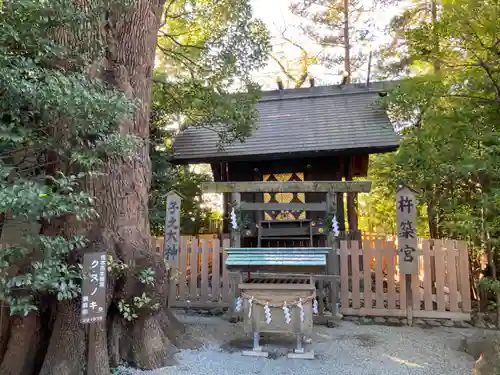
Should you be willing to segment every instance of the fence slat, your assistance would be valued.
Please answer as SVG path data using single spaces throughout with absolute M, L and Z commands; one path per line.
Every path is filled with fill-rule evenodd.
M 340 243 L 340 276 L 341 280 L 340 287 L 341 292 L 340 298 L 341 306 L 344 308 L 349 308 L 349 280 L 348 257 L 349 252 L 348 245 L 348 241 L 342 240 Z
M 227 254 L 225 250 L 229 247 L 229 239 L 223 239 L 222 253 L 223 255 L 223 301 L 229 304 L 233 304 L 231 303 L 235 302 L 230 300 L 230 292 L 229 277 L 229 273 L 227 268 L 225 264 L 226 264 Z
M 190 256 L 189 272 L 190 290 L 190 297 L 191 301 L 197 301 L 198 297 L 197 279 L 198 273 L 197 271 L 198 267 L 198 243 L 197 239 L 191 239 L 190 246 L 190 251 L 191 249 Z
M 375 260 L 375 284 L 376 304 L 376 308 L 380 309 L 384 309 L 384 295 L 383 284 L 382 261 L 382 240 L 374 240 Z
M 179 266 L 178 272 L 179 278 L 179 301 L 186 301 L 187 274 L 187 257 L 189 256 L 188 249 L 187 239 L 181 236 L 180 243 Z
M 363 286 L 364 308 L 367 309 L 372 309 L 372 290 L 371 267 L 371 253 L 370 255 L 371 241 L 369 240 L 365 240 L 362 245 L 363 261 Z
M 358 309 L 361 307 L 360 300 L 360 273 L 359 260 L 360 250 L 358 241 L 356 241 L 356 247 L 353 242 L 351 245 L 351 258 L 352 276 L 351 280 L 352 290 L 352 309 Z
M 444 278 L 445 274 L 444 252 L 443 247 L 443 241 L 439 240 L 434 240 L 434 249 L 436 272 L 436 293 L 437 311 L 441 312 L 445 311 L 445 282 Z
M 452 312 L 458 312 L 458 297 L 457 274 L 457 265 L 456 257 L 458 253 L 455 243 L 455 241 L 449 240 L 445 242 L 447 253 L 448 282 L 449 292 L 449 310 Z
M 316 292 L 317 292 L 318 304 L 318 314 L 322 315 L 325 311 L 325 304 L 324 299 L 326 294 L 325 291 L 325 286 L 323 280 L 318 280 L 318 288 Z
M 398 254 L 397 260 L 398 268 L 399 289 L 399 297 L 400 309 L 402 310 L 406 310 L 407 306 L 406 289 L 406 284 L 405 275 L 400 272 L 399 264 L 400 259 Z
M 432 291 L 432 281 L 431 262 L 432 258 L 431 257 L 430 244 L 428 240 L 423 240 L 422 244 L 424 273 L 423 272 L 424 304 L 425 310 L 431 311 L 433 310 Z
M 471 299 L 470 280 L 470 276 L 469 257 L 467 243 L 464 241 L 458 241 L 457 246 L 459 253 L 459 263 L 461 279 L 460 285 L 461 289 L 460 289 L 462 304 L 462 308 L 464 312 L 471 312 Z
M 391 241 L 387 241 L 386 246 L 386 251 L 385 251 L 387 267 L 387 285 L 388 305 L 388 309 L 395 309 L 396 307 L 395 274 L 395 254 L 394 243 Z
M 221 258 L 220 257 L 221 253 L 220 252 L 221 248 L 220 244 L 220 240 L 214 238 L 212 242 L 213 243 L 212 258 L 212 270 L 211 274 L 212 290 L 212 301 L 216 302 L 220 302 L 220 284 L 221 280 L 220 276 L 220 262 Z
M 209 274 L 209 240 L 205 239 L 202 239 L 202 243 L 201 266 L 201 286 L 200 301 L 210 301 L 209 294 L 208 282 Z
M 168 298 L 167 300 L 168 306 L 171 306 L 173 302 L 177 300 L 177 274 L 178 266 L 177 268 L 178 259 L 178 255 L 174 256 L 170 255 L 168 262 L 168 265 L 170 268 L 168 275 L 168 281 L 167 279 L 168 287 Z M 161 256 L 163 257 L 163 253 Z
M 420 283 L 419 274 L 412 274 L 411 277 L 412 283 L 411 288 L 412 286 L 412 301 L 413 311 L 417 311 L 421 310 L 421 302 Z

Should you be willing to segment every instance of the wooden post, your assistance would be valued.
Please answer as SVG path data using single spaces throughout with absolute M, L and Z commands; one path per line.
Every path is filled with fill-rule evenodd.
M 396 197 L 396 206 L 398 245 L 399 261 L 400 274 L 405 274 L 405 280 L 407 307 L 407 316 L 408 324 L 412 326 L 413 314 L 412 274 L 418 274 L 418 268 L 419 264 L 417 250 L 418 245 L 416 232 L 417 216 L 417 204 L 414 192 L 409 188 L 405 186 L 399 186 Z
M 173 190 L 166 194 L 166 209 L 164 235 L 164 256 L 168 263 L 176 260 L 179 251 L 180 231 L 180 220 L 181 196 L 174 190 Z
M 231 211 L 229 214 L 230 236 L 230 248 L 237 248 L 241 247 L 241 227 L 242 223 L 238 223 L 238 228 L 233 228 L 232 224 L 231 215 L 233 208 L 237 215 L 238 215 L 241 203 L 241 194 L 238 192 L 231 192 Z M 231 297 L 231 301 L 230 310 L 231 321 L 236 322 L 240 319 L 242 313 L 237 313 L 235 310 L 235 300 L 240 293 L 238 286 L 241 280 L 241 272 L 230 272 Z
M 82 296 L 81 303 L 81 323 L 87 325 L 87 336 L 88 340 L 87 359 L 87 375 L 92 375 L 98 372 L 99 363 L 97 362 L 98 354 L 95 346 L 97 334 L 102 334 L 102 330 L 106 321 L 107 312 L 106 309 L 107 266 L 107 254 L 104 252 L 84 253 L 83 264 Z
M 327 271 L 328 275 L 340 275 L 339 264 L 339 258 L 336 251 L 340 248 L 339 240 L 335 236 L 333 232 L 331 227 L 325 229 L 328 230 L 327 245 L 331 250 L 327 260 Z M 336 280 L 332 280 L 331 285 L 329 292 L 330 311 L 334 317 L 335 309 L 337 301 L 339 288 L 338 287 L 339 279 L 334 279 Z M 337 215 L 337 197 L 335 192 L 331 191 L 327 193 L 327 213 L 330 215 Z
M 232 248 L 237 248 L 241 247 L 241 232 L 242 228 L 241 227 L 242 223 L 238 223 L 238 228 L 233 228 L 231 218 L 229 219 L 231 227 L 230 234 L 231 232 L 231 241 L 230 243 Z M 238 192 L 233 192 L 231 195 L 231 213 L 233 209 L 237 212 L 239 211 L 241 204 L 241 194 Z

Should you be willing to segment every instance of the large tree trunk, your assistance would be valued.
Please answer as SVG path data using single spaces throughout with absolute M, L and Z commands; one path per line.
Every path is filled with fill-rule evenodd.
M 110 15 L 111 22 L 107 25 L 108 51 L 104 65 L 106 82 L 124 92 L 139 103 L 133 120 L 120 124 L 120 134 L 132 134 L 144 141 L 133 160 L 107 161 L 104 175 L 87 183 L 88 190 L 95 198 L 100 220 L 85 226 L 91 244 L 83 251 L 105 251 L 129 266 L 126 275 L 117 280 L 111 274 L 108 281 L 108 314 L 106 324 L 95 325 L 90 331 L 80 323 L 80 300 L 55 303 L 49 307 L 47 313 L 33 314 L 23 319 L 0 324 L 0 370 L 1 375 L 109 375 L 111 367 L 125 362 L 143 369 L 152 369 L 169 364 L 175 351 L 175 346 L 184 344 L 179 335 L 181 326 L 166 307 L 167 289 L 167 274 L 165 264 L 151 250 L 148 211 L 148 190 L 150 185 L 151 171 L 148 145 L 150 104 L 157 32 L 160 25 L 163 0 L 137 0 L 129 3 L 131 8 Z M 129 298 L 140 295 L 144 287 L 137 279 L 137 271 L 150 267 L 155 271 L 156 277 L 154 296 L 161 306 L 160 311 L 144 313 L 133 322 L 125 322 L 114 305 L 120 298 Z M 89 336 L 93 338 L 94 346 L 88 347 Z M 87 356 L 93 358 L 87 370 Z

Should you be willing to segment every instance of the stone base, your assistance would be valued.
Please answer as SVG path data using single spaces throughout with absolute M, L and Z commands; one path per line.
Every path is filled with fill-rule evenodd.
M 306 359 L 310 360 L 315 359 L 315 354 L 313 350 L 306 352 L 304 351 L 301 353 L 296 352 L 290 353 L 287 355 L 287 358 L 292 359 Z
M 250 350 L 246 350 L 242 351 L 242 355 L 246 356 L 263 357 L 267 358 L 269 354 L 268 352 L 262 351 L 262 347 L 261 347 Z

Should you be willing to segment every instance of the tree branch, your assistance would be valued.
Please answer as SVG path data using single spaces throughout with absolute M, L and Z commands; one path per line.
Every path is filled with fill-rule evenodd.
M 164 36 L 168 38 L 170 40 L 175 44 L 180 47 L 185 48 L 193 48 L 201 50 L 205 50 L 206 48 L 207 47 L 194 45 L 188 44 L 184 44 L 176 40 L 174 36 L 160 30 L 160 33 Z
M 288 72 L 286 68 L 280 61 L 278 58 L 271 54 L 271 58 L 277 63 L 280 69 L 286 77 L 292 81 L 296 81 L 295 77 Z

